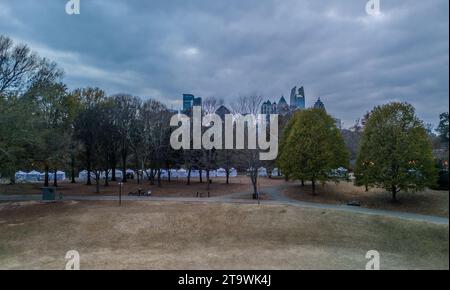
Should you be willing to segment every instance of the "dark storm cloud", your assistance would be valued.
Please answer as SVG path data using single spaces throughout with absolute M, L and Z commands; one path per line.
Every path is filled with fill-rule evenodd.
M 330 113 L 344 120 L 347 126 L 373 106 L 393 100 L 408 101 L 416 106 L 419 116 L 427 122 L 436 123 L 438 114 L 448 106 L 448 72 L 449 68 L 448 23 L 448 0 L 416 1 L 405 0 L 401 1 L 381 0 L 381 15 L 375 17 L 365 14 L 365 0 L 346 1 L 252 0 L 209 0 L 119 1 L 81 0 L 81 15 L 70 16 L 65 13 L 65 0 L 20 1 L 0 0 L 0 33 L 8 35 L 18 41 L 27 43 L 38 52 L 55 60 L 66 70 L 65 80 L 72 88 L 80 86 L 100 86 L 110 93 L 127 92 L 145 97 L 154 97 L 178 108 L 182 92 L 191 92 L 202 97 L 217 96 L 231 102 L 236 96 L 257 93 L 274 100 L 282 94 L 288 96 L 293 85 L 305 85 L 308 105 L 312 105 L 317 97 L 321 97 Z

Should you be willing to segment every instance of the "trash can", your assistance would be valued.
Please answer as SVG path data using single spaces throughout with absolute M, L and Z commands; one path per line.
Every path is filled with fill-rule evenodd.
M 56 189 L 53 187 L 46 187 L 42 188 L 42 200 L 45 202 L 49 202 L 56 201 Z

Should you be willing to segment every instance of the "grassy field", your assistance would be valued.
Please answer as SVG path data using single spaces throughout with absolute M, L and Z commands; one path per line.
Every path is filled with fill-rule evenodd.
M 136 180 L 131 180 L 124 184 L 123 193 L 136 192 L 140 189 L 144 191 L 152 191 L 152 196 L 169 197 L 191 197 L 197 192 L 208 193 L 207 182 L 200 183 L 197 178 L 193 178 L 189 187 L 186 180 L 162 181 L 162 186 L 152 185 L 146 180 L 139 185 L 137 184 Z M 234 178 L 230 178 L 230 183 L 226 184 L 225 178 L 214 178 L 209 188 L 211 196 L 219 196 L 239 192 L 251 192 L 252 188 L 250 180 L 247 176 L 239 176 Z M 4 184 L 0 184 L 0 194 L 40 194 L 43 183 L 28 184 L 18 184 L 12 185 Z M 74 184 L 67 182 L 61 182 L 58 187 L 57 191 L 67 195 L 90 194 L 94 194 L 96 189 L 95 184 L 88 186 L 81 182 Z M 100 194 L 109 195 L 119 195 L 119 187 L 117 182 L 110 182 L 110 186 L 104 186 L 102 181 L 100 188 Z M 263 187 L 276 185 L 285 183 L 279 179 L 259 178 L 259 186 Z
M 362 207 L 408 212 L 445 217 L 449 217 L 449 191 L 439 191 L 428 189 L 424 191 L 415 193 L 404 193 L 402 192 L 398 194 L 398 202 L 392 202 L 392 194 L 380 189 L 371 189 L 366 193 L 364 187 L 356 187 L 351 182 L 328 183 L 323 186 L 316 186 L 317 195 L 312 195 L 311 187 L 308 183 L 302 188 L 299 183 L 292 182 L 284 191 L 284 195 L 292 199 L 303 201 L 332 204 L 346 204 L 350 201 L 359 201 Z
M 381 252 L 381 269 L 449 269 L 449 225 L 438 225 L 350 213 L 276 205 L 212 204 L 191 204 L 175 202 L 126 202 L 119 208 L 116 203 L 102 202 L 67 202 L 55 204 L 28 203 L 0 204 L 0 269 L 65 269 L 65 253 L 70 250 L 80 251 L 82 269 L 364 269 L 366 264 L 365 253 L 371 249 Z

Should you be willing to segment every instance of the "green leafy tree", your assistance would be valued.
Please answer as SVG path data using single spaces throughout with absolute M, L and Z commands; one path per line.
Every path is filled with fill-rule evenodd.
M 436 180 L 436 174 L 430 140 L 422 121 L 416 117 L 414 108 L 411 104 L 395 102 L 374 108 L 368 120 L 363 134 L 355 171 L 356 185 L 365 185 L 369 187 L 379 187 L 391 192 L 393 200 L 397 200 L 397 193 L 401 191 L 417 191 L 433 184 Z
M 11 96 L 7 98 L 0 96 L 0 177 L 9 177 L 12 183 L 14 183 L 14 173 L 19 169 L 29 169 L 33 156 L 32 152 L 35 147 L 40 133 L 36 125 L 38 118 L 33 112 L 31 100 Z
M 331 174 L 332 170 L 342 166 L 346 167 L 348 163 L 349 154 L 339 130 L 336 126 L 333 118 L 326 113 L 323 109 L 308 109 L 296 113 L 286 127 L 283 135 L 281 139 L 281 151 L 279 155 L 278 163 L 283 173 L 288 175 L 290 179 L 301 180 L 310 180 L 312 183 L 312 190 L 314 195 L 316 193 L 315 188 L 317 182 L 325 182 L 329 180 L 338 180 Z
M 92 185 L 91 177 L 91 173 L 94 168 L 94 165 L 99 164 L 98 160 L 99 156 L 96 156 L 99 145 L 98 138 L 100 123 L 102 121 L 101 104 L 105 102 L 106 97 L 104 91 L 98 88 L 87 88 L 83 89 L 78 89 L 72 93 L 81 101 L 82 108 L 74 120 L 74 137 L 83 145 L 83 154 L 84 164 L 87 170 L 87 184 Z
M 440 121 L 438 126 L 436 130 L 440 138 L 443 142 L 448 143 L 449 141 L 449 113 L 447 112 L 440 114 Z

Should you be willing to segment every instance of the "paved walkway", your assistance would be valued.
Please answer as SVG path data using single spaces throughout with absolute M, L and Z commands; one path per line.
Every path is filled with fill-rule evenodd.
M 368 215 L 391 217 L 407 220 L 447 225 L 449 224 L 449 219 L 442 217 L 403 212 L 374 209 L 341 205 L 326 204 L 306 202 L 290 199 L 282 194 L 283 185 L 277 186 L 264 188 L 264 192 L 270 196 L 270 200 L 261 200 L 260 204 L 279 205 L 287 205 L 308 208 L 312 208 L 326 210 L 335 210 Z M 161 201 L 168 202 L 207 203 L 228 203 L 255 204 L 256 201 L 248 199 L 243 199 L 243 196 L 251 194 L 250 192 L 242 192 L 216 197 L 206 198 L 172 197 L 154 197 L 122 196 L 122 201 Z M 111 196 L 105 195 L 64 195 L 63 200 L 86 201 L 119 201 L 118 195 Z M 41 195 L 0 195 L 0 202 L 17 201 L 41 201 Z

